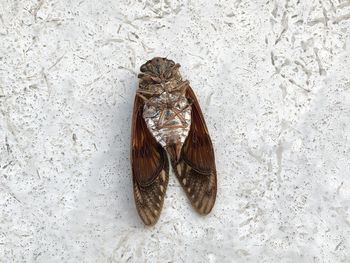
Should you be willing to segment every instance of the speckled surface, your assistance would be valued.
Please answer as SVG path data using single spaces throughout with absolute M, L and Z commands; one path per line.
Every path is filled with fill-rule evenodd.
M 103 0 L 61 1 L 1 0 L 0 5 L 0 262 L 277 262 L 350 262 L 350 2 L 343 0 L 301 1 L 297 0 L 175 1 L 162 0 L 116 1 Z M 129 157 L 130 125 L 133 98 L 137 85 L 138 66 L 154 56 L 167 56 L 182 65 L 181 74 L 190 81 L 202 106 L 215 147 L 218 175 L 218 196 L 216 206 L 208 217 L 200 217 L 191 208 L 178 182 L 172 173 L 161 219 L 155 227 L 145 228 L 138 217 L 133 201 Z

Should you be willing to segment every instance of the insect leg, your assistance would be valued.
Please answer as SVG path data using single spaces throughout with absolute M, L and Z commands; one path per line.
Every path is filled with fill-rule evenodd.
M 187 89 L 189 84 L 189 81 L 187 80 L 183 82 L 177 87 L 177 90 L 180 90 L 181 95 L 185 95 Z
M 136 95 L 138 96 L 145 101 L 146 101 L 150 100 L 141 94 L 137 92 Z

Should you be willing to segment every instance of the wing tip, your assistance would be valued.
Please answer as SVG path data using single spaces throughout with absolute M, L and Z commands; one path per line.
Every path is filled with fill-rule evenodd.
M 138 213 L 141 219 L 146 226 L 154 226 L 158 221 L 160 217 L 160 212 L 158 212 L 158 215 L 153 215 L 155 214 L 150 212 L 152 211 L 146 209 L 142 210 L 141 208 L 137 208 Z
M 156 224 L 160 217 L 161 212 L 163 207 L 164 200 L 169 178 L 168 177 L 168 173 L 166 170 L 162 170 L 158 176 L 153 184 L 149 185 L 150 189 L 140 189 L 140 186 L 137 180 L 133 180 L 134 192 L 134 198 L 137 211 L 141 219 L 146 226 L 152 226 Z
M 143 204 L 137 201 L 135 202 L 136 204 L 137 211 L 140 217 L 144 224 L 148 226 L 152 226 L 156 224 L 160 217 L 161 212 L 163 205 L 164 197 L 164 195 L 158 203 L 153 203 L 149 202 L 145 204 Z
M 198 213 L 202 215 L 206 215 L 210 213 L 215 205 L 217 193 L 217 180 L 216 169 L 208 174 L 203 174 L 200 172 L 195 170 L 191 167 L 183 160 L 177 163 L 173 163 L 173 169 L 176 175 L 192 206 L 196 211 Z M 193 172 L 202 177 L 201 182 L 200 180 L 201 186 L 199 187 L 194 184 L 192 179 L 194 175 Z M 206 180 L 204 178 L 207 176 Z
M 214 192 L 209 195 L 205 195 L 202 199 L 195 202 L 192 202 L 192 199 L 191 202 L 192 205 L 198 213 L 202 215 L 208 215 L 212 210 L 215 204 L 216 198 L 216 192 Z

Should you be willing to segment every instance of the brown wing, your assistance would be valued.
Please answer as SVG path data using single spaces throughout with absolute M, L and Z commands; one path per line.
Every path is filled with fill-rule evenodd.
M 172 163 L 174 171 L 194 208 L 201 214 L 208 214 L 213 207 L 216 199 L 217 185 L 217 180 L 215 162 L 214 153 L 211 140 L 207 129 L 203 115 L 196 97 L 192 89 L 188 86 L 186 96 L 192 103 L 192 121 L 190 131 L 182 148 L 181 155 L 177 163 Z
M 134 103 L 131 140 L 131 161 L 133 177 L 133 181 L 134 197 L 138 213 L 143 221 L 147 225 L 152 225 L 156 223 L 160 215 L 168 182 L 169 174 L 169 166 L 166 152 L 150 133 L 142 116 L 143 108 L 143 100 L 136 95 Z

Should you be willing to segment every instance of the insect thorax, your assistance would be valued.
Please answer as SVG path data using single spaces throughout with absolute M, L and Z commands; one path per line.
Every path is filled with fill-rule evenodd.
M 182 146 L 189 132 L 191 124 L 191 106 L 185 96 L 182 92 L 169 92 L 165 91 L 157 96 L 153 96 L 145 102 L 143 112 L 143 118 L 144 118 L 148 128 L 156 140 L 164 147 L 166 147 L 174 144 Z

